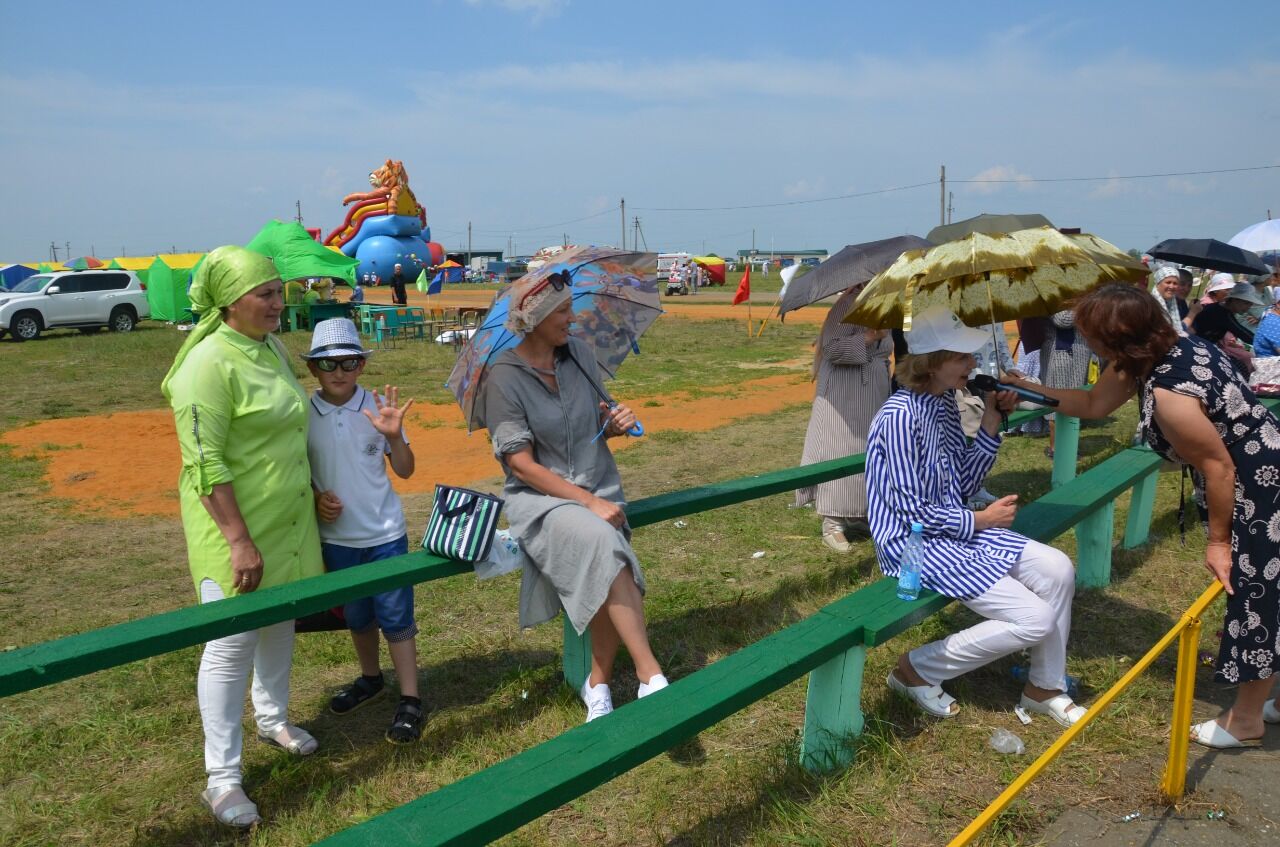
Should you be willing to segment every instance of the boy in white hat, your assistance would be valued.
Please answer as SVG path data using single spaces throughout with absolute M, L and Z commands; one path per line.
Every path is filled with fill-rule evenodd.
M 413 400 L 400 405 L 397 386 L 385 386 L 382 397 L 357 385 L 370 351 L 363 348 L 355 326 L 343 317 L 318 322 L 314 330 L 311 351 L 302 355 L 320 386 L 311 399 L 308 447 L 325 566 L 330 572 L 408 553 L 408 545 L 403 508 L 388 479 L 386 455 L 395 474 L 406 479 L 414 473 L 414 456 L 403 430 L 403 419 Z M 344 604 L 344 613 L 360 664 L 361 676 L 331 699 L 330 708 L 336 714 L 347 714 L 381 694 L 386 689 L 379 661 L 379 628 L 385 637 L 402 695 L 385 738 L 392 743 L 406 743 L 418 740 L 425 714 L 419 695 L 413 589 L 407 586 Z

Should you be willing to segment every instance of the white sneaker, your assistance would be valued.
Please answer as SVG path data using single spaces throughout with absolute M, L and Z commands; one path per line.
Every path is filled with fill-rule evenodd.
M 579 695 L 587 707 L 587 715 L 585 723 L 613 712 L 610 687 L 603 683 L 591 687 L 589 679 L 584 683 Z
M 663 674 L 654 674 L 650 679 L 648 683 L 640 683 L 637 692 L 637 699 L 642 698 L 665 688 L 669 685 L 668 681 Z

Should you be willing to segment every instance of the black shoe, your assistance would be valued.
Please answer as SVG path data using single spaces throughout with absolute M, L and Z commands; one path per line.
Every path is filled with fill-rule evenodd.
M 380 674 L 375 681 L 368 677 L 360 676 L 350 685 L 344 688 L 330 700 L 330 709 L 334 714 L 343 715 L 351 712 L 383 693 L 385 689 L 383 678 Z
M 425 717 L 420 699 L 402 697 L 398 705 L 391 725 L 385 734 L 386 741 L 395 744 L 407 744 L 419 740 Z

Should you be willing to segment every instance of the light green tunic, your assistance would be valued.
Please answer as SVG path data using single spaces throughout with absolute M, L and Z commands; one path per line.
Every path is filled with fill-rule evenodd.
M 231 483 L 250 536 L 264 559 L 262 589 L 323 573 L 307 452 L 308 407 L 306 393 L 285 362 L 287 354 L 281 342 L 269 335 L 265 342 L 254 341 L 224 324 L 190 351 L 169 385 L 183 464 L 179 480 L 180 503 L 191 572 L 196 588 L 206 577 L 218 583 L 226 597 L 233 594 L 229 546 L 199 498 L 218 484 Z

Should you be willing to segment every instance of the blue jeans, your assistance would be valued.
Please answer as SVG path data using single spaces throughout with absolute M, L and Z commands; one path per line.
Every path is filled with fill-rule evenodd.
M 413 586 L 406 586 L 344 604 L 343 609 L 348 628 L 354 632 L 362 632 L 377 623 L 389 643 L 412 639 L 418 632 L 414 616 Z M 320 546 L 327 571 L 337 571 L 371 562 L 406 554 L 408 550 L 407 534 L 397 540 L 361 549 L 326 543 Z

